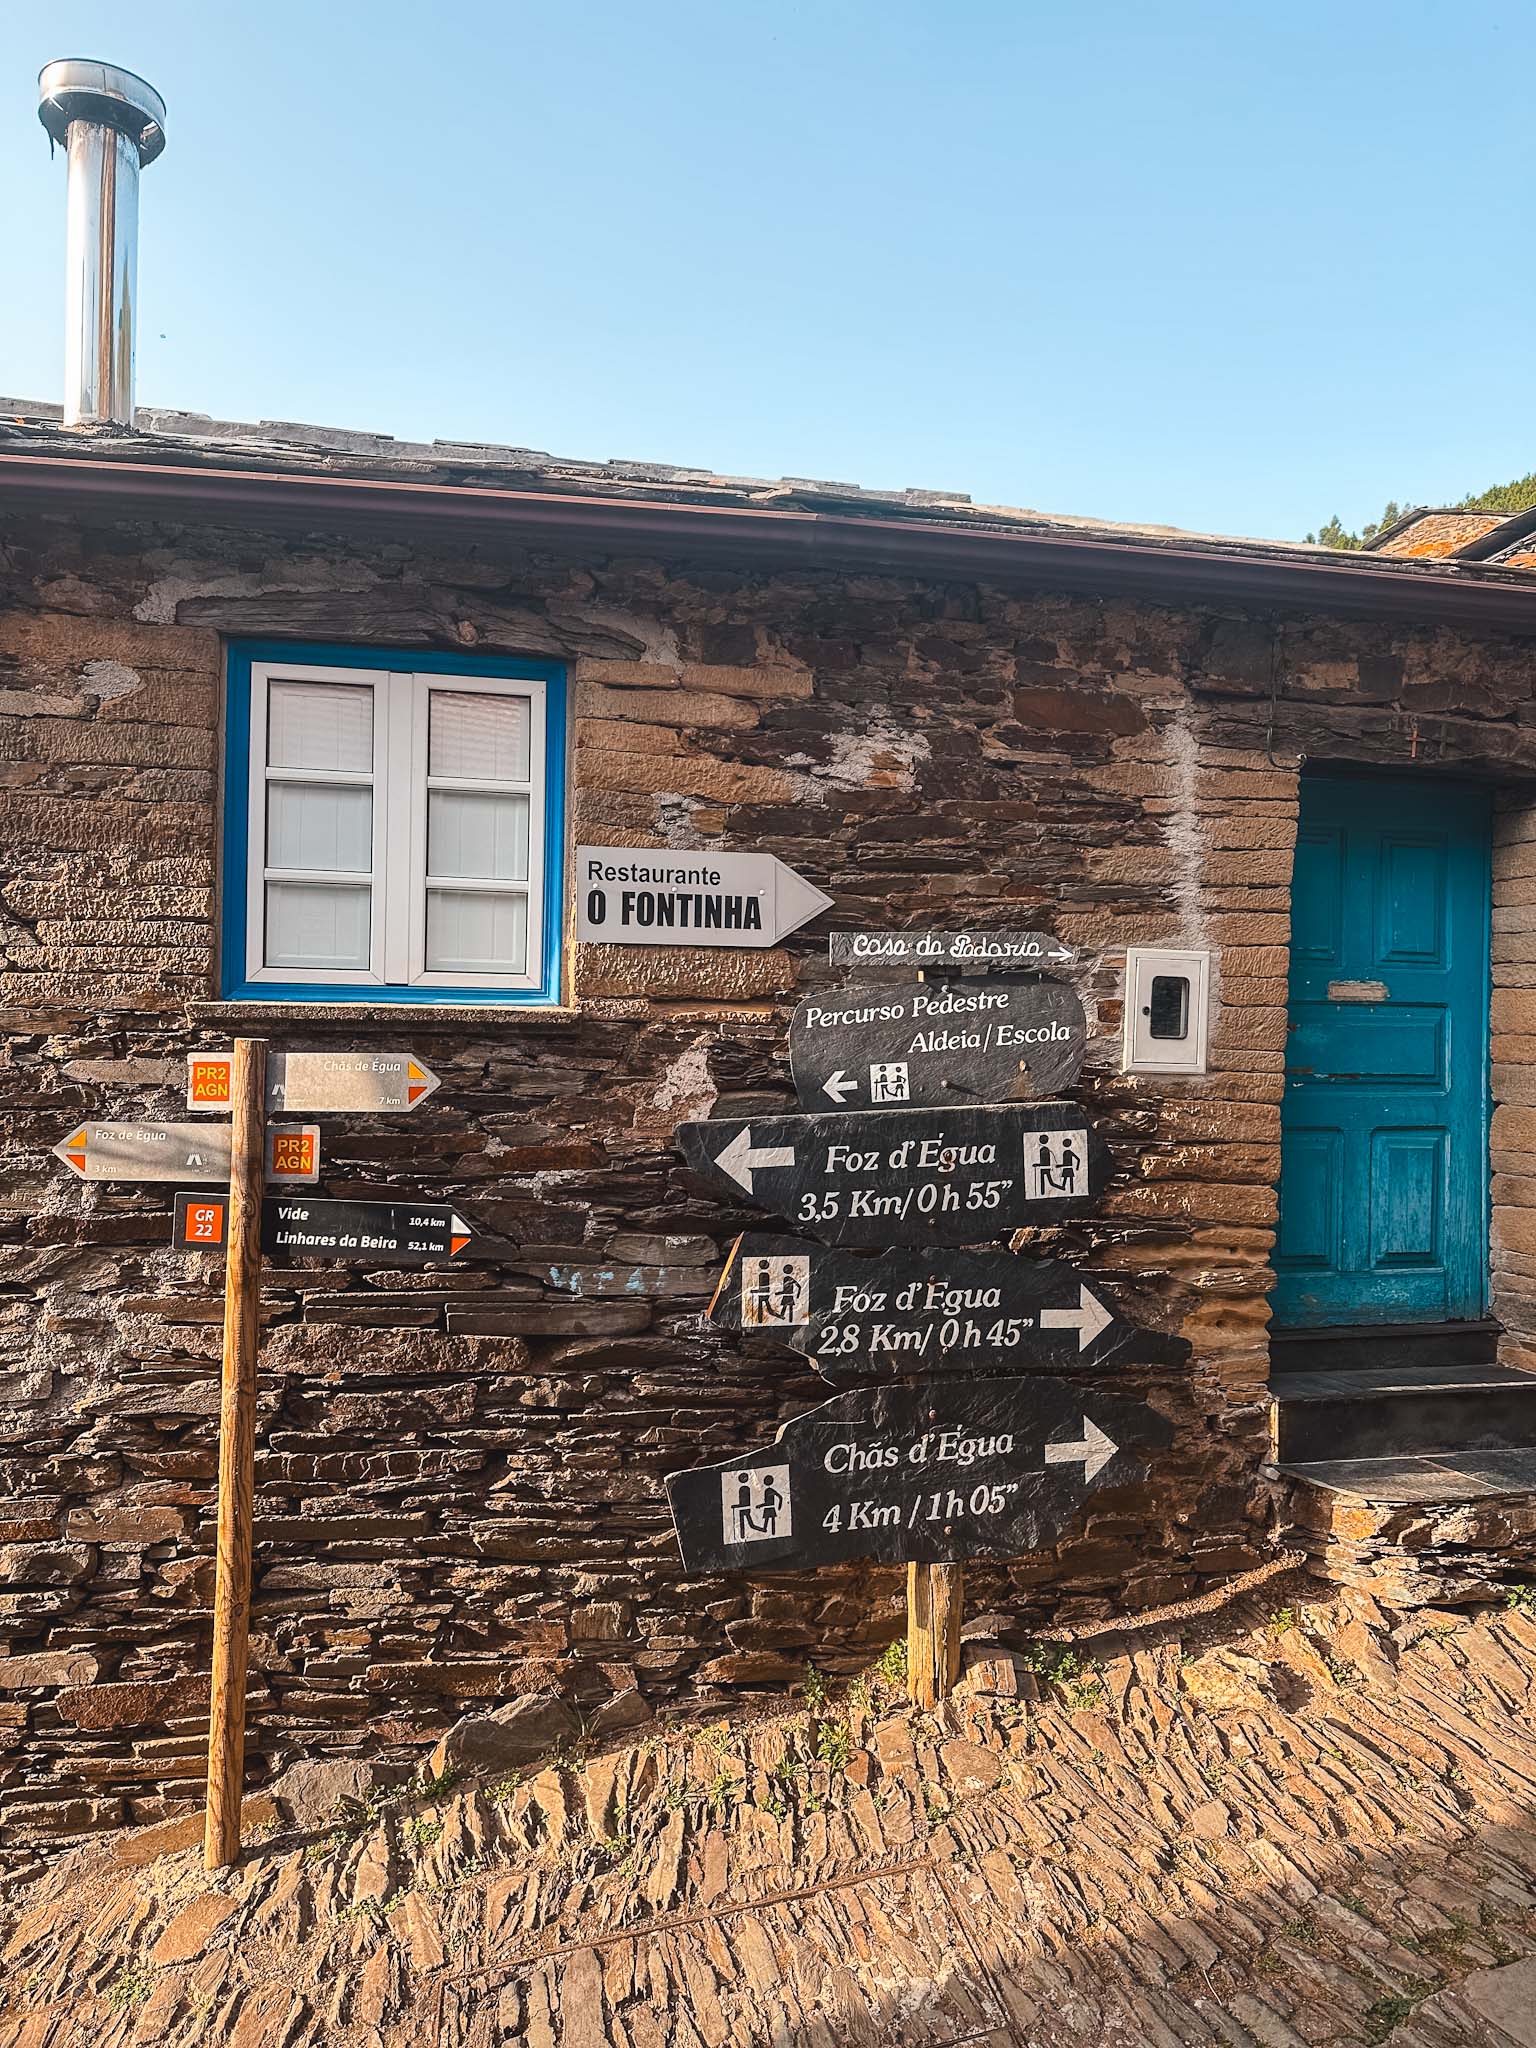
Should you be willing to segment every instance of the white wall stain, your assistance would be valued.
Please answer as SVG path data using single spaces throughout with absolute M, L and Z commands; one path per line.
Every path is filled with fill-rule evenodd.
M 665 1069 L 646 1107 L 646 1123 L 691 1120 L 704 1117 L 719 1095 L 709 1072 L 709 1052 L 714 1034 L 704 1032 L 699 1034 L 681 1055 Z
M 911 792 L 915 788 L 917 768 L 931 758 L 931 746 L 925 735 L 891 722 L 876 722 L 861 732 L 833 735 L 831 759 L 810 766 L 811 781 L 855 790 L 873 787 L 893 788 Z M 804 756 L 795 758 L 792 764 L 797 766 Z
M 98 703 L 114 700 L 131 694 L 142 686 L 142 677 L 131 667 L 112 659 L 100 658 L 86 661 L 81 672 L 81 687 L 84 693 L 94 697 Z
M 1175 861 L 1169 888 L 1180 918 L 1179 943 L 1190 949 L 1210 950 L 1216 966 L 1217 952 L 1212 940 L 1204 895 L 1202 821 L 1198 813 L 1199 741 L 1182 706 L 1165 729 L 1165 749 L 1174 774 L 1174 810 L 1161 822 L 1165 842 Z

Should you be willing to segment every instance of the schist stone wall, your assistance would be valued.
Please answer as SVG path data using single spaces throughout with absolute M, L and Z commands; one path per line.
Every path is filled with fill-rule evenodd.
M 76 1118 L 181 1114 L 185 1052 L 259 1027 L 276 1047 L 411 1045 L 443 1078 L 412 1117 L 324 1119 L 324 1180 L 333 1192 L 452 1200 L 505 1249 L 451 1272 L 274 1266 L 265 1285 L 252 1690 L 253 1783 L 301 1750 L 418 1752 L 467 1704 L 554 1683 L 589 1710 L 632 1685 L 660 1707 L 864 1665 L 901 1625 L 901 1575 L 885 1569 L 689 1580 L 677 1561 L 661 1476 L 757 1444 L 826 1391 L 790 1354 L 730 1341 L 701 1315 L 731 1235 L 765 1220 L 691 1187 L 670 1144 L 680 1119 L 791 1101 L 784 1029 L 795 996 L 831 985 L 826 928 L 1031 924 L 1086 949 L 1078 981 L 1097 1031 L 1081 1090 L 1111 1142 L 1116 1170 L 1098 1219 L 1031 1236 L 1106 1278 L 1135 1318 L 1189 1339 L 1189 1365 L 1127 1373 L 1175 1427 L 1148 1485 L 1099 1494 L 1058 1551 L 969 1576 L 971 1605 L 1030 1623 L 1167 1602 L 1261 1561 L 1273 1536 L 1264 1383 L 1299 755 L 1418 770 L 1478 772 L 1500 783 L 1497 1191 L 1500 1311 L 1536 1342 L 1536 813 L 1519 809 L 1519 777 L 1536 769 L 1532 662 L 1519 642 L 831 573 L 761 574 L 635 559 L 579 562 L 504 548 L 454 551 L 55 520 L 10 527 L 0 554 L 0 996 L 8 1036 L 0 1128 L 0 1827 L 9 1841 L 155 1818 L 198 1801 L 204 1760 L 220 1301 L 218 1267 L 167 1248 L 172 1189 L 79 1185 L 48 1154 Z M 574 674 L 573 837 L 597 842 L 772 850 L 837 899 L 832 917 L 773 952 L 581 948 L 567 1010 L 239 1011 L 210 1003 L 223 635 L 561 656 Z M 1130 941 L 1211 947 L 1216 1000 L 1207 1077 L 1154 1082 L 1118 1074 L 1119 954 Z

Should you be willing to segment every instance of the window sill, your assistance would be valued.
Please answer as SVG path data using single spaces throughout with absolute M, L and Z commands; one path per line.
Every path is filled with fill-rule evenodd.
M 455 998 L 440 1003 L 418 1000 L 399 1002 L 359 1000 L 328 1001 L 268 1000 L 253 997 L 228 1000 L 198 999 L 187 1002 L 186 1012 L 189 1023 L 255 1024 L 312 1023 L 399 1023 L 434 1024 L 441 1021 L 489 1023 L 493 1021 L 566 1024 L 576 1022 L 583 1013 L 573 1006 L 496 1001 L 468 1002 Z

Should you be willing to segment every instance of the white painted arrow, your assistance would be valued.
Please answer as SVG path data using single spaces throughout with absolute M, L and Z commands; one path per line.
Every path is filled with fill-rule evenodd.
M 1049 957 L 1054 960 L 1070 960 L 1075 957 L 1074 949 L 1060 947 L 1052 949 Z
M 1083 1425 L 1083 1435 L 1081 1440 L 1046 1444 L 1044 1453 L 1046 1465 L 1081 1461 L 1085 1483 L 1092 1481 L 1116 1454 L 1120 1447 L 1085 1414 Z
M 836 1103 L 840 1106 L 849 1094 L 857 1091 L 859 1084 L 857 1079 L 849 1076 L 840 1068 L 831 1074 L 823 1084 L 824 1092 Z
M 748 1193 L 753 1191 L 754 1170 L 781 1167 L 793 1167 L 795 1163 L 794 1146 L 774 1147 L 753 1147 L 750 1126 L 745 1126 L 716 1157 L 715 1164 Z
M 1079 1285 L 1079 1307 L 1068 1309 L 1043 1309 L 1040 1315 L 1041 1329 L 1077 1329 L 1079 1353 L 1084 1350 L 1113 1322 L 1113 1316 L 1090 1292 L 1085 1285 Z

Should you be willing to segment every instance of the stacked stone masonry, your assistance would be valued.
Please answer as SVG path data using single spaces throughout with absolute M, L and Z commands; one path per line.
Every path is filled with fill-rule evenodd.
M 1033 924 L 1084 949 L 1080 986 L 1098 1031 L 1082 1091 L 1113 1145 L 1116 1173 L 1098 1219 L 1034 1236 L 1104 1277 L 1138 1318 L 1191 1340 L 1189 1366 L 1126 1375 L 1176 1424 L 1175 1445 L 1145 1487 L 1099 1494 L 1060 1550 L 973 1577 L 973 1597 L 1030 1624 L 1136 1610 L 1191 1595 L 1270 1554 L 1266 1332 L 1285 1034 L 1289 887 L 1302 757 L 1485 778 L 1501 792 L 1494 951 L 1496 1304 L 1517 1359 L 1532 1340 L 1536 875 L 1536 715 L 1529 652 L 1518 639 L 829 572 L 757 574 L 679 561 L 562 557 L 506 546 L 422 547 L 172 525 L 14 520 L 0 552 L 0 997 L 6 1029 L 0 1243 L 0 1825 L 11 1842 L 164 1817 L 200 1797 L 211 1587 L 220 1271 L 168 1248 L 170 1189 L 73 1184 L 49 1153 L 74 1118 L 181 1114 L 185 1053 L 259 1028 L 275 1047 L 412 1044 L 444 1083 L 412 1118 L 324 1119 L 326 1186 L 454 1202 L 498 1241 L 488 1256 L 450 1272 L 283 1265 L 266 1276 L 251 1704 L 252 1785 L 299 1752 L 421 1754 L 469 1701 L 555 1684 L 585 1710 L 634 1684 L 660 1707 L 863 1665 L 900 1625 L 900 1575 L 872 1570 L 685 1580 L 660 1486 L 664 1472 L 762 1442 L 822 1391 L 803 1364 L 722 1337 L 701 1314 L 730 1236 L 752 1221 L 688 1185 L 670 1143 L 682 1118 L 791 1101 L 784 1031 L 795 998 L 830 983 L 824 924 L 768 952 L 580 948 L 561 1009 L 290 1010 L 213 1004 L 223 645 L 239 635 L 562 659 L 573 676 L 572 839 L 772 850 L 836 898 L 835 926 Z M 1156 1082 L 1119 1073 L 1119 969 L 1127 943 L 1212 948 L 1216 1001 L 1207 1076 Z

